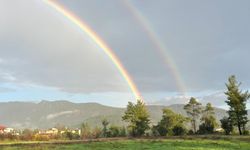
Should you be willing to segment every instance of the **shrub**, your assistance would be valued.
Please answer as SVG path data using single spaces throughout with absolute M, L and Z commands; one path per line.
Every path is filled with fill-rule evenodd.
M 176 136 L 181 135 L 185 135 L 186 133 L 186 128 L 182 126 L 177 125 L 175 126 L 174 126 L 172 130 L 174 136 L 175 135 Z
M 95 128 L 94 128 L 92 132 L 92 136 L 90 137 L 94 138 L 98 138 L 101 137 L 102 133 L 102 129 L 101 129 L 97 127 Z
M 48 135 L 43 135 L 37 134 L 34 136 L 34 140 L 37 141 L 49 141 L 49 139 L 50 139 Z
M 249 135 L 249 131 L 248 130 L 244 130 L 243 133 L 243 135 Z

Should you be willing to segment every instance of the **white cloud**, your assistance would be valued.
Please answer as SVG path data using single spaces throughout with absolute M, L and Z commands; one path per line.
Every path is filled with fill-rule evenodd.
M 46 119 L 47 117 L 47 120 L 50 120 L 61 116 L 70 114 L 74 114 L 79 112 L 79 110 L 75 110 L 71 111 L 64 111 L 60 112 L 47 115 Z

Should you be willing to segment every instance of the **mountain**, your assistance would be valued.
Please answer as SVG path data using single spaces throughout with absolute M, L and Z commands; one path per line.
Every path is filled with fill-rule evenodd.
M 67 101 L 41 101 L 40 103 L 24 102 L 4 102 L 0 103 L 0 124 L 16 128 L 50 128 L 59 125 L 65 125 L 71 127 L 79 127 L 82 122 L 86 122 L 92 126 L 100 126 L 102 118 L 107 118 L 111 124 L 118 125 L 125 125 L 121 118 L 126 108 L 118 108 L 107 106 L 102 105 L 97 103 L 74 103 Z M 169 108 L 176 112 L 186 116 L 185 110 L 184 112 L 183 108 L 184 104 L 175 104 L 170 106 L 156 105 L 147 105 L 151 118 L 153 124 L 158 122 L 161 118 L 163 108 Z M 226 111 L 219 108 L 215 108 L 215 112 L 217 119 L 221 119 L 222 117 L 226 115 Z

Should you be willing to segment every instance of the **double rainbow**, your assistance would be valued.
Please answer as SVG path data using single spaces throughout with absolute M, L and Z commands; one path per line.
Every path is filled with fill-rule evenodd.
M 44 3 L 53 8 L 58 12 L 60 13 L 68 19 L 78 27 L 79 27 L 81 31 L 85 32 L 97 45 L 101 48 L 110 59 L 119 71 L 129 86 L 135 97 L 137 99 L 143 100 L 143 99 L 136 85 L 132 79 L 128 72 L 122 64 L 119 59 L 115 54 L 111 48 L 105 43 L 97 33 L 95 33 L 93 29 L 86 24 L 88 23 L 86 23 L 64 7 L 58 3 L 54 1 L 50 0 L 44 0 Z

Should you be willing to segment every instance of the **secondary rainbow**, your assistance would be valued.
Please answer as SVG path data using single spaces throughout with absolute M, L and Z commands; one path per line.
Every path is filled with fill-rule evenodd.
M 134 6 L 130 0 L 124 0 L 122 1 L 129 11 L 133 16 L 139 24 L 141 26 L 142 26 L 146 34 L 147 34 L 150 39 L 150 40 L 154 45 L 159 54 L 163 61 L 166 65 L 167 66 L 167 70 L 169 70 L 175 80 L 177 88 L 178 88 L 179 92 L 180 92 L 184 95 L 185 95 L 186 87 L 180 75 L 178 68 L 175 63 L 171 56 L 168 52 L 166 47 L 154 30 L 146 17 L 144 17 L 140 11 Z
M 122 64 L 118 58 L 114 53 L 112 49 L 102 40 L 100 36 L 95 33 L 93 29 L 89 26 L 83 20 L 79 18 L 75 15 L 60 4 L 54 1 L 50 0 L 44 0 L 43 2 L 49 6 L 53 8 L 64 16 L 77 26 L 91 38 L 105 53 L 108 56 L 119 71 L 125 80 L 128 84 L 136 99 L 139 99 L 143 101 L 143 99 L 137 87 L 127 71 Z

